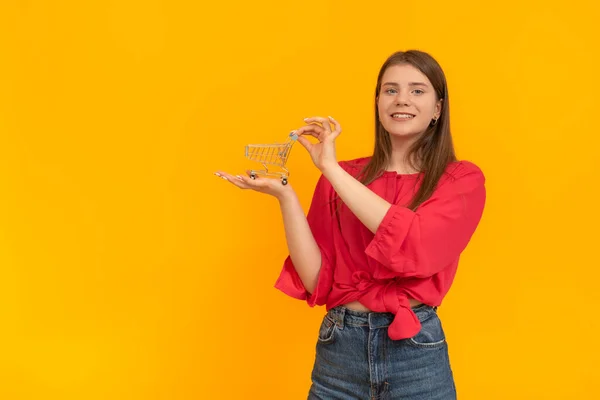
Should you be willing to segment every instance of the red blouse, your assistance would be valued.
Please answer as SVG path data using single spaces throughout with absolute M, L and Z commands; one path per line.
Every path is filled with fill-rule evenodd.
M 409 297 L 432 306 L 439 306 L 450 287 L 455 276 L 460 255 L 470 240 L 482 216 L 486 195 L 484 174 L 476 165 L 466 160 L 449 164 L 434 193 L 413 212 L 407 206 L 421 184 L 420 174 L 400 174 L 388 171 L 367 186 L 392 205 L 374 235 L 344 204 L 338 210 L 335 191 L 323 174 L 318 180 L 308 214 L 307 219 L 322 255 L 322 262 L 316 287 L 312 294 L 308 293 L 299 277 L 289 255 L 274 286 L 291 297 L 307 301 L 309 306 L 326 305 L 327 310 L 357 300 L 372 311 L 394 313 L 395 317 L 388 330 L 389 337 L 395 340 L 413 337 L 422 328 L 408 301 Z M 362 167 L 369 161 L 367 157 L 338 163 L 344 170 L 356 177 Z

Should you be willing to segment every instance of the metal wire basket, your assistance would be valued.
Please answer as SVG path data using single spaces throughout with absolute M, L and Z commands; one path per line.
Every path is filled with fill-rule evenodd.
M 245 156 L 250 160 L 260 163 L 265 168 L 262 170 L 250 170 L 250 176 L 253 180 L 258 176 L 271 176 L 280 178 L 284 186 L 288 183 L 289 171 L 285 167 L 292 148 L 297 139 L 297 136 L 293 130 L 288 136 L 287 141 L 283 143 L 261 144 L 249 144 L 245 146 Z M 269 167 L 278 167 L 283 171 L 279 172 L 269 171 Z

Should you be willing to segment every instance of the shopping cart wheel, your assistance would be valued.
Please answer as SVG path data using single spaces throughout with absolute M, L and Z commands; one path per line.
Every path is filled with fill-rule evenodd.
M 288 181 L 287 178 L 282 178 L 282 183 L 283 185 L 287 185 Z
M 254 179 L 252 180 L 256 179 L 256 174 L 255 173 L 251 173 L 250 175 L 251 179 Z

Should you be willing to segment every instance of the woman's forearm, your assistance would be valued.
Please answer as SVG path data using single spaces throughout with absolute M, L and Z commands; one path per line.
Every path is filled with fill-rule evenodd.
M 352 212 L 371 232 L 375 233 L 391 206 L 391 204 L 376 194 L 348 173 L 340 166 L 336 163 L 324 169 L 323 174 L 331 184 L 334 189 L 345 204 Z
M 279 202 L 282 215 L 286 239 L 290 257 L 295 268 L 307 291 L 312 294 L 315 289 L 321 265 L 322 257 L 321 252 L 312 233 L 305 214 L 299 201 L 294 191 L 290 191 L 280 198 Z

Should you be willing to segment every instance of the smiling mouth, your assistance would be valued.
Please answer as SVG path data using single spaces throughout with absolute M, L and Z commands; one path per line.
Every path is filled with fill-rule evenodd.
M 413 119 L 415 116 L 415 115 L 404 113 L 395 113 L 391 115 L 392 119 L 397 120 L 403 120 L 401 121 Z

